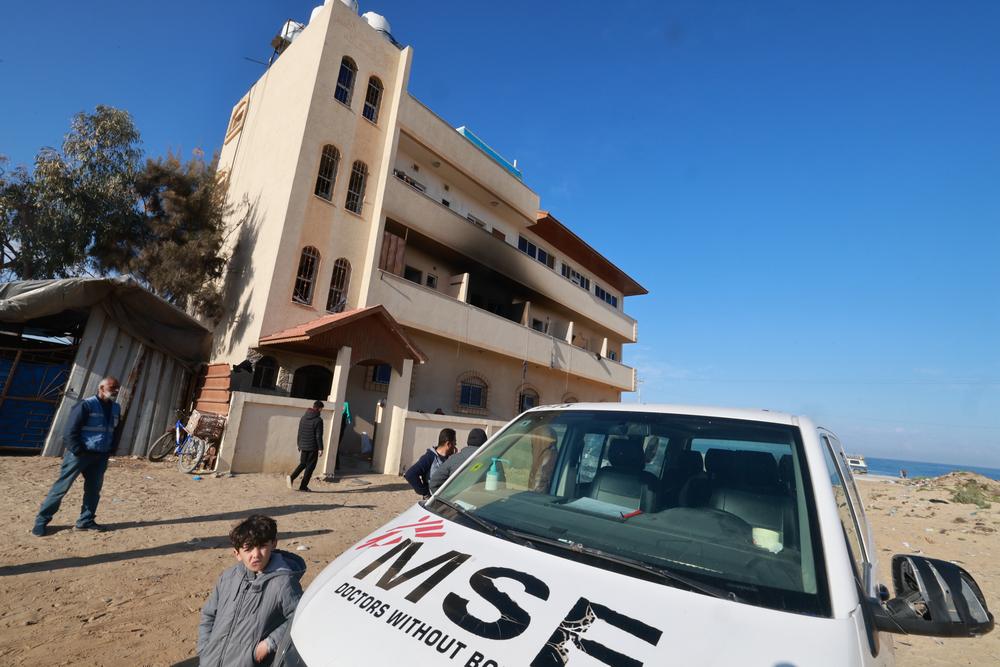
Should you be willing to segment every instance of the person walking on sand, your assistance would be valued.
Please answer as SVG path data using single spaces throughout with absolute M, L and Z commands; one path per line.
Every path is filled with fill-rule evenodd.
M 309 492 L 309 482 L 317 464 L 318 458 L 323 452 L 323 422 L 321 414 L 323 403 L 317 400 L 300 418 L 297 435 L 297 447 L 300 453 L 300 462 L 290 475 L 286 477 L 287 486 L 292 489 L 294 481 L 301 472 L 303 476 L 298 491 Z
M 35 519 L 31 534 L 41 538 L 47 534 L 47 526 L 59 509 L 63 498 L 79 475 L 84 476 L 84 491 L 80 514 L 75 524 L 76 530 L 103 531 L 107 528 L 97 523 L 95 518 L 109 457 L 117 449 L 120 433 L 117 428 L 121 417 L 120 408 L 116 401 L 120 388 L 119 380 L 108 375 L 99 384 L 96 394 L 77 403 L 72 409 L 64 432 L 63 441 L 65 449 L 59 475 L 43 502 Z
M 229 537 L 237 563 L 224 571 L 202 609 L 198 630 L 197 651 L 201 667 L 248 667 L 258 664 L 270 664 L 278 647 L 290 629 L 292 616 L 302 594 L 300 580 L 306 568 L 305 560 L 295 554 L 277 549 L 277 526 L 273 518 L 258 514 L 250 516 L 230 531 Z

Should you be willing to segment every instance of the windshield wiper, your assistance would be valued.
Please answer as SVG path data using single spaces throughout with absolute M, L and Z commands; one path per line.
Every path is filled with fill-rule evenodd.
M 606 552 L 592 547 L 588 547 L 576 542 L 563 541 L 532 535 L 531 539 L 544 544 L 575 553 L 580 553 L 652 575 L 663 581 L 670 582 L 676 588 L 678 584 L 692 590 L 712 597 L 739 602 L 745 601 L 733 592 L 707 584 L 698 581 L 666 569 L 657 567 L 638 560 Z
M 443 505 L 454 511 L 461 516 L 477 524 L 485 530 L 490 535 L 504 539 L 529 548 L 534 548 L 534 545 L 526 538 L 520 536 L 516 536 L 506 529 L 492 522 L 482 518 L 463 508 L 457 504 L 440 498 L 434 497 L 432 501 Z

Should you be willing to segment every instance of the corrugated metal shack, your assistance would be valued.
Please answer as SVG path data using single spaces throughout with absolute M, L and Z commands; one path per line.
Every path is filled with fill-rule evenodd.
M 76 279 L 8 282 L 0 286 L 0 449 L 56 455 L 62 454 L 62 427 L 76 402 L 95 393 L 100 379 L 111 374 L 119 379 L 122 387 L 119 399 L 123 412 L 122 435 L 118 454 L 145 455 L 150 445 L 176 419 L 175 411 L 188 403 L 192 376 L 207 359 L 211 333 L 192 317 L 153 294 L 129 277 L 109 279 Z

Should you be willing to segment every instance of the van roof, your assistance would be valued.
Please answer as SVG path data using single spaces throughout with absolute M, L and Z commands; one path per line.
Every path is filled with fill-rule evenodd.
M 645 413 L 674 414 L 704 416 L 766 422 L 789 425 L 799 425 L 803 418 L 792 414 L 764 409 L 734 408 L 729 407 L 667 404 L 603 403 L 578 403 L 538 406 L 528 412 L 556 410 L 571 411 L 611 411 Z

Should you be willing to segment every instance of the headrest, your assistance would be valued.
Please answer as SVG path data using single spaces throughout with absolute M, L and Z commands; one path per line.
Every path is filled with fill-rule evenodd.
M 736 476 L 736 452 L 731 450 L 717 449 L 709 449 L 705 455 L 705 468 L 707 472 L 719 481 L 726 482 L 733 482 Z
M 694 450 L 685 450 L 680 453 L 678 460 L 678 467 L 685 477 L 695 475 L 704 471 L 702 454 L 698 451 Z
M 645 462 L 641 436 L 618 437 L 609 440 L 608 459 L 612 467 L 619 470 L 633 470 L 638 471 L 644 468 Z
M 741 451 L 738 457 L 738 462 L 741 478 L 747 486 L 773 486 L 778 484 L 778 477 L 777 462 L 772 454 L 765 452 Z
M 793 460 L 790 454 L 782 455 L 778 462 L 778 476 L 780 481 L 791 489 L 795 489 L 795 482 Z

